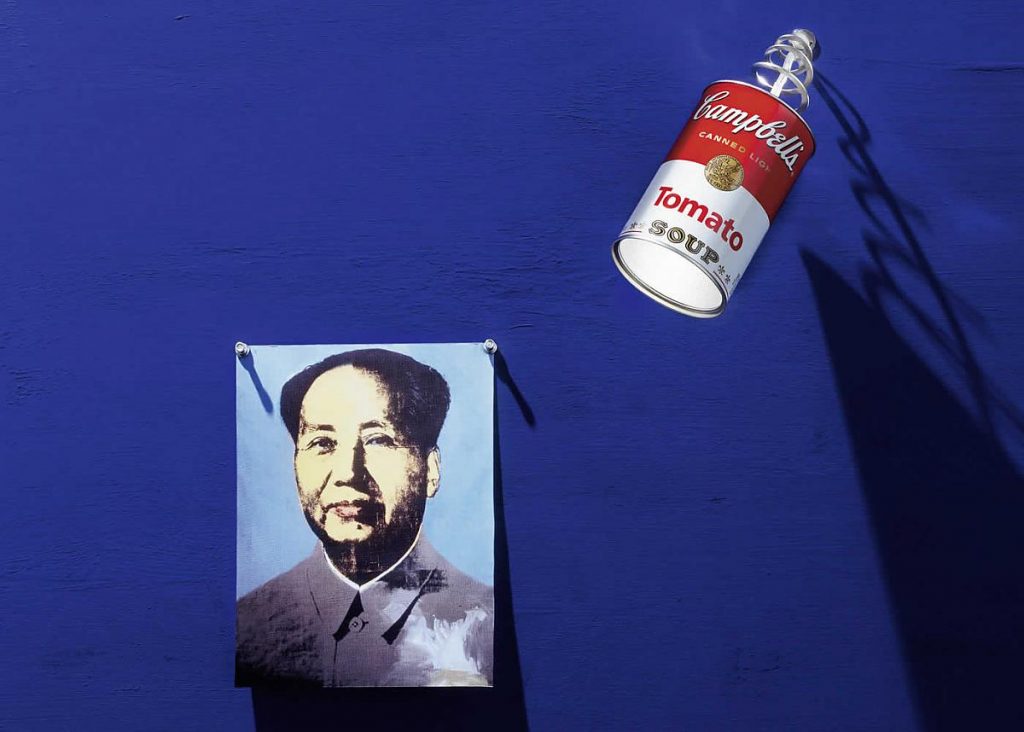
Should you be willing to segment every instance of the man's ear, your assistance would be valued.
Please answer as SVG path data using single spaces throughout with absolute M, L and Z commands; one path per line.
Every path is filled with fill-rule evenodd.
M 440 458 L 438 449 L 435 446 L 428 454 L 426 460 L 427 477 L 426 484 L 426 492 L 427 498 L 432 498 L 437 492 L 440 479 Z

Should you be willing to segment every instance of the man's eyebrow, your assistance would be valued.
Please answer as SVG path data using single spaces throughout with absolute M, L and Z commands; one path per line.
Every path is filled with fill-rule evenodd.
M 328 424 L 319 424 L 309 423 L 303 420 L 300 424 L 300 432 L 317 431 L 336 432 L 335 426 Z M 391 427 L 388 423 L 377 420 L 372 420 L 360 424 L 359 429 L 363 430 L 371 428 L 387 429 Z
M 327 424 L 315 424 L 309 423 L 303 420 L 300 425 L 300 432 L 315 431 L 335 432 L 336 431 L 333 425 Z

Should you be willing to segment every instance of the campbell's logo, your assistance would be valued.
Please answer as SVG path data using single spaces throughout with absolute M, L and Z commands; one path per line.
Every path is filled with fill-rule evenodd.
M 784 120 L 770 121 L 763 120 L 760 116 L 738 108 L 719 103 L 730 95 L 730 91 L 721 91 L 706 97 L 693 115 L 693 120 L 708 119 L 731 125 L 733 134 L 752 133 L 758 139 L 766 141 L 766 145 L 775 152 L 790 171 L 792 171 L 805 145 L 798 134 L 788 135 L 783 131 L 789 124 Z

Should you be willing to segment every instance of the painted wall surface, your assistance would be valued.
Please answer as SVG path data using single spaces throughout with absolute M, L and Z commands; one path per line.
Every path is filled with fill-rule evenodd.
M 1014 2 L 681 3 L 658 0 L 624 4 L 323 2 L 11 2 L 0 7 L 0 198 L 4 260 L 0 270 L 0 452 L 6 500 L 0 519 L 0 729 L 260 730 L 340 727 L 568 730 L 912 730 L 1020 728 L 1024 630 L 1024 419 L 1020 131 L 1024 116 L 1023 10 Z M 235 507 L 234 343 L 445 342 L 492 338 L 501 345 L 497 390 L 497 690 L 276 693 L 232 689 Z M 809 26 L 822 40 L 821 74 L 807 115 L 819 147 L 722 318 L 704 322 L 679 316 L 646 300 L 614 271 L 608 249 L 707 82 L 749 76 L 749 67 L 780 32 Z

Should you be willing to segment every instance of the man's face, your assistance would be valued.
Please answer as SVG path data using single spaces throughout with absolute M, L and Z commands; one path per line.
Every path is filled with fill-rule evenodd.
M 439 467 L 436 449 L 424 455 L 420 449 L 408 443 L 389 417 L 390 395 L 376 376 L 351 366 L 342 366 L 325 372 L 315 380 L 304 397 L 301 409 L 294 464 L 300 501 L 307 519 L 316 534 L 326 543 L 361 543 L 371 539 L 376 543 L 411 542 L 420 526 L 426 498 L 436 492 Z

